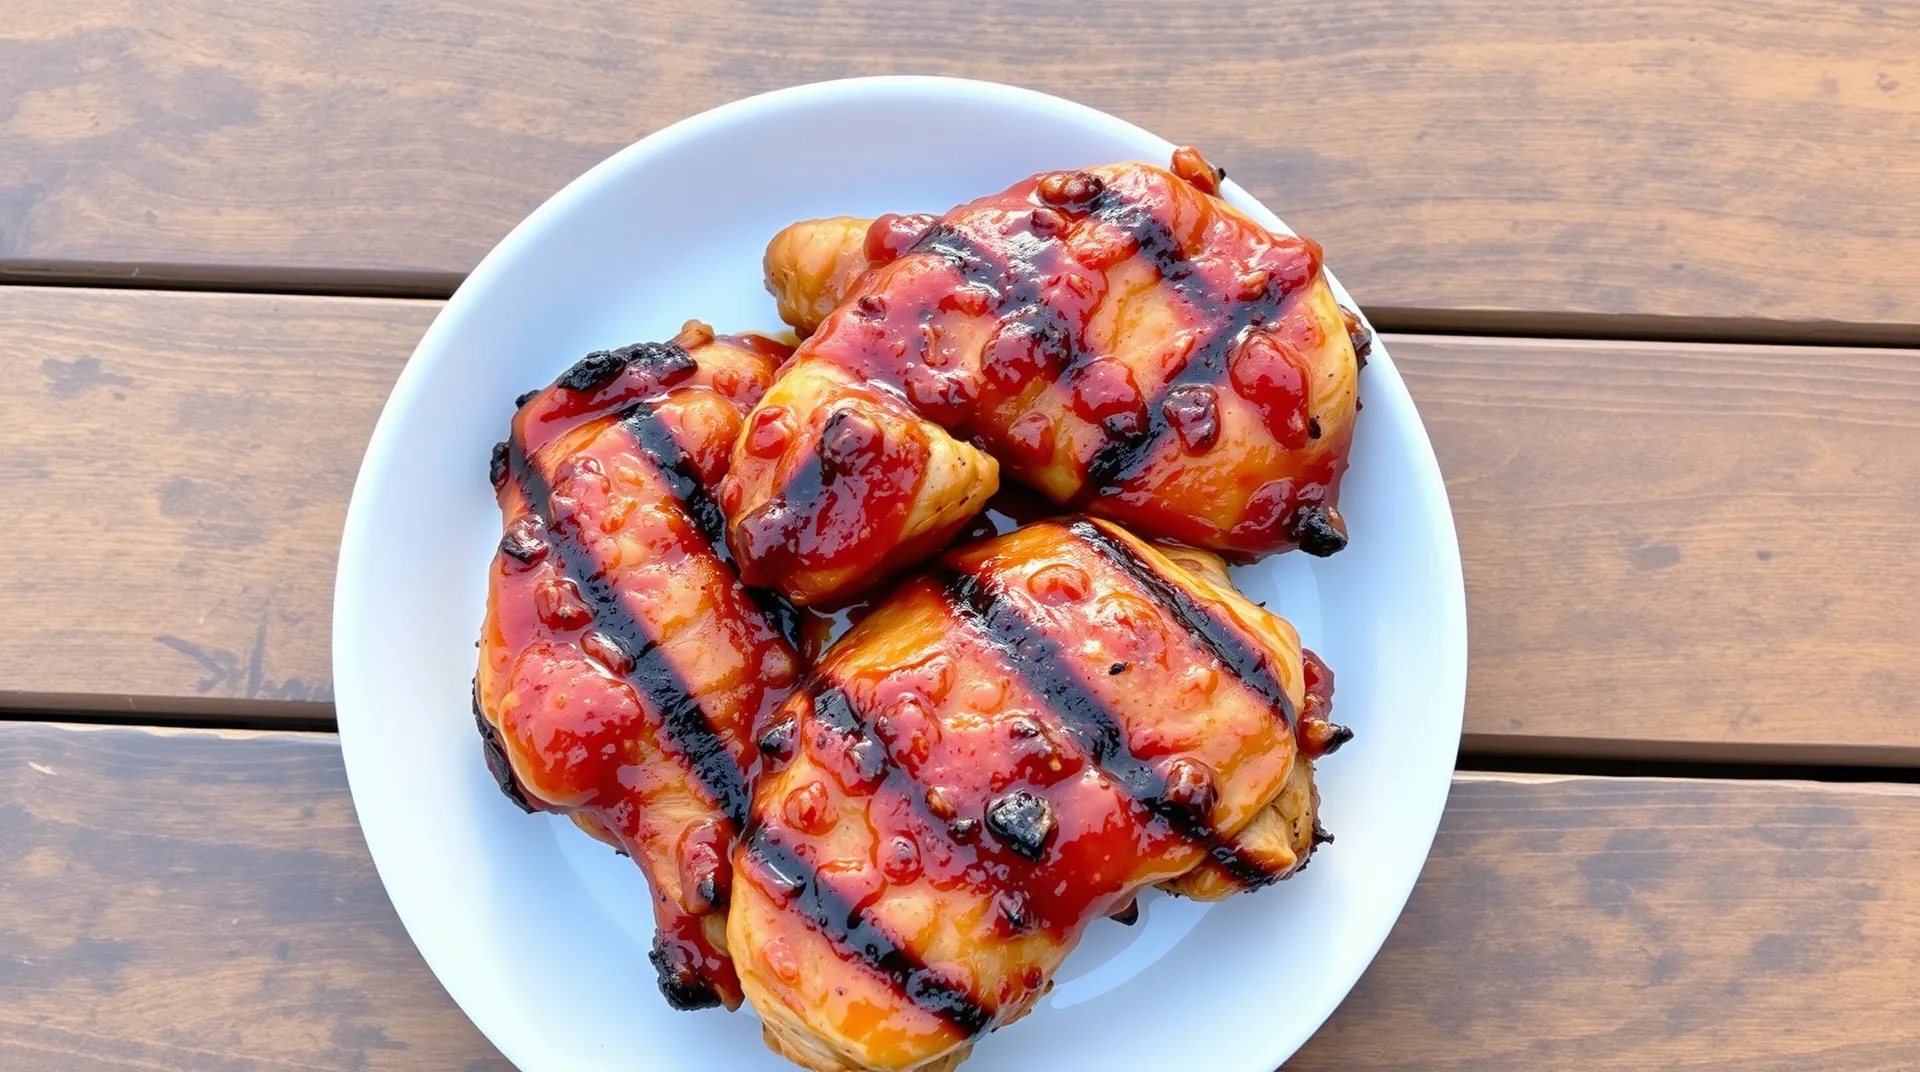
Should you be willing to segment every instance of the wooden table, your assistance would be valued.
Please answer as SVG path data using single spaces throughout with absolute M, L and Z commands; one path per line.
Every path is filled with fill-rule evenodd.
M 344 6 L 302 0 L 9 0 L 0 23 L 0 597 L 0 1068 L 506 1068 L 418 960 L 364 854 L 331 732 L 328 618 L 335 541 L 364 440 L 401 362 L 463 272 L 546 194 L 620 145 L 698 109 L 779 85 L 857 73 L 938 72 L 1012 81 L 1067 94 L 1204 148 L 1299 229 L 1314 236 L 1390 340 L 1433 435 L 1456 511 L 1469 587 L 1473 660 L 1462 769 L 1430 865 L 1379 961 L 1290 1069 L 1892 1069 L 1920 1068 L 1920 319 L 1920 10 L 1909 4 L 1755 0 L 1443 0 L 1303 5 L 1047 4 L 1034 0 L 839 3 L 477 0 Z

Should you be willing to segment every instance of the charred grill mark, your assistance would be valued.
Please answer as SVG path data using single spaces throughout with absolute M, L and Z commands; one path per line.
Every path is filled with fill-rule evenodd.
M 724 516 L 718 505 L 707 494 L 694 468 L 692 460 L 661 420 L 653 407 L 644 401 L 633 404 L 621 412 L 618 419 L 641 452 L 647 456 L 702 538 L 718 553 L 724 555 Z
M 747 560 L 760 564 L 763 577 L 776 577 L 791 573 L 798 558 L 795 533 L 801 522 L 793 504 L 819 503 L 827 487 L 827 475 L 818 451 L 810 451 L 803 457 L 774 495 L 761 505 L 733 520 L 734 535 L 746 549 Z M 797 631 L 798 615 L 794 616 Z
M 811 928 L 828 940 L 846 959 L 863 961 L 891 983 L 895 990 L 919 1008 L 945 1021 L 968 1038 L 981 1034 L 994 1016 L 970 991 L 935 972 L 867 914 L 828 879 L 799 858 L 787 844 L 769 837 L 764 828 L 754 827 L 745 838 L 745 851 L 759 866 L 768 882 L 782 891 L 791 910 L 801 916 Z
M 1245 331 L 1275 318 L 1291 292 L 1272 286 L 1250 301 L 1224 294 L 1203 278 L 1196 277 L 1176 235 L 1151 204 L 1114 189 L 1100 187 L 1089 198 L 1085 214 L 1127 235 L 1158 271 L 1162 280 L 1206 321 L 1220 325 L 1188 357 L 1186 365 L 1145 400 L 1146 423 L 1135 433 L 1123 435 L 1110 430 L 1087 468 L 1086 481 L 1076 501 L 1082 503 L 1117 489 L 1147 465 L 1172 430 L 1164 411 L 1168 398 L 1179 388 L 1204 385 L 1218 388 L 1226 381 L 1228 354 Z M 930 228 L 912 249 L 944 257 L 968 284 L 989 288 L 996 297 L 995 316 L 1014 315 L 1036 334 L 1066 339 L 1065 368 L 1052 371 L 1062 378 L 1088 356 L 1078 331 L 1045 301 L 1043 282 L 1054 273 L 1065 246 L 1045 235 L 1019 233 L 1009 236 L 1005 253 L 985 246 L 943 221 Z
M 1196 346 L 1179 373 L 1167 379 L 1146 403 L 1147 425 L 1137 436 L 1125 437 L 1109 435 L 1087 467 L 1086 483 L 1076 501 L 1082 503 L 1111 492 L 1138 475 L 1168 437 L 1171 428 L 1164 411 L 1167 400 L 1177 389 L 1191 385 L 1222 386 L 1227 376 L 1228 354 L 1244 332 L 1276 317 L 1291 292 L 1270 286 L 1253 300 L 1233 299 L 1193 276 L 1191 262 L 1185 258 L 1174 235 L 1145 203 L 1117 198 L 1112 191 L 1103 191 L 1095 201 L 1090 215 L 1128 232 L 1139 243 L 1140 255 L 1152 260 L 1164 281 L 1206 320 L 1220 323 L 1218 328 Z
M 1239 628 L 1162 575 L 1130 546 L 1105 532 L 1095 523 L 1080 519 L 1069 524 L 1069 531 L 1121 570 L 1192 637 L 1201 643 L 1218 661 L 1259 696 L 1271 708 L 1278 711 L 1292 729 L 1297 721 L 1297 713 L 1282 683 L 1276 677 L 1266 656 L 1250 644 Z
M 912 252 L 931 253 L 945 258 L 969 285 L 985 287 L 995 294 L 999 308 L 1042 305 L 1042 285 L 1046 269 L 1037 259 L 1058 260 L 1063 246 L 1038 236 L 1026 235 L 1010 236 L 1005 255 L 984 246 L 943 220 L 931 227 L 912 248 Z
M 1197 345 L 1181 372 L 1170 378 L 1146 401 L 1147 422 L 1144 431 L 1132 437 L 1108 435 L 1087 468 L 1087 479 L 1078 500 L 1083 502 L 1112 491 L 1138 475 L 1168 438 L 1171 428 L 1164 411 L 1167 400 L 1178 389 L 1194 384 L 1221 389 L 1227 377 L 1227 355 L 1242 332 L 1273 317 L 1279 303 L 1268 309 L 1262 301 L 1235 305 L 1217 330 Z
M 808 925 L 832 943 L 844 959 L 865 963 L 917 1007 L 946 1021 L 969 1038 L 983 1032 L 995 1014 L 966 988 L 934 972 L 906 944 L 899 941 L 831 881 L 770 836 L 766 828 L 756 823 L 744 838 L 748 854 L 761 865 L 770 884 L 778 888 Z M 806 724 L 836 735 L 852 760 L 856 776 L 880 792 L 902 792 L 929 819 L 930 829 L 945 829 L 956 843 L 968 844 L 979 840 L 980 820 L 958 816 L 938 789 L 921 790 L 910 769 L 903 771 L 907 778 L 880 782 L 894 767 L 881 743 L 870 732 L 866 717 L 842 686 L 818 669 L 802 687 L 814 715 Z M 791 737 L 804 732 L 789 721 L 775 725 L 780 737 L 771 751 L 791 752 Z M 1011 895 L 1025 910 L 1017 892 L 996 887 L 977 891 L 1003 905 Z M 1050 809 L 1042 833 L 1037 817 L 1027 816 L 1037 847 L 1051 831 Z M 1006 921 L 1017 931 L 1029 928 L 1032 920 L 1022 914 L 1020 919 Z M 1033 810 L 1047 805 L 1038 797 Z
M 738 572 L 725 537 L 726 517 L 717 503 L 708 494 L 689 455 L 649 404 L 642 400 L 621 411 L 618 419 L 637 447 L 650 461 L 708 548 L 731 571 Z M 799 643 L 800 614 L 789 600 L 773 590 L 743 586 L 767 623 L 791 645 Z
M 1176 801 L 1163 774 L 1128 750 L 1124 727 L 1118 715 L 1099 698 L 1073 668 L 1076 657 L 1034 625 L 990 583 L 978 575 L 938 567 L 931 574 L 943 589 L 952 615 L 1005 655 L 1005 662 L 1080 740 L 1089 757 L 1140 807 L 1182 837 L 1202 847 L 1211 859 L 1239 881 L 1251 887 L 1267 885 L 1277 878 L 1209 826 L 1205 818 Z
M 749 796 L 744 775 L 678 671 L 661 648 L 651 629 L 628 609 L 618 591 L 574 534 L 557 530 L 551 520 L 552 489 L 546 477 L 527 459 L 517 427 L 509 443 L 510 467 L 532 514 L 547 530 L 562 573 L 574 582 L 593 614 L 595 627 L 631 656 L 634 666 L 624 675 L 658 716 L 666 739 L 685 760 L 694 780 L 701 786 L 710 802 L 739 828 L 746 821 Z

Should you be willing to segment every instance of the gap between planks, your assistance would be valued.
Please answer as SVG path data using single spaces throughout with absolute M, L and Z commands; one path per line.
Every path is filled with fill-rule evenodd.
M 1635 341 L 1674 344 L 1702 343 L 1889 348 L 1920 348 L 1920 324 L 1866 323 L 1833 320 L 1795 321 L 1696 316 L 1675 316 L 1485 309 L 1362 306 L 1374 329 L 1384 333 L 1596 341 Z M 153 264 L 18 261 L 0 265 L 0 285 L 139 291 L 167 291 L 347 298 L 447 300 L 465 276 L 442 272 L 200 266 Z
M 1558 738 L 1542 740 L 1567 742 L 1568 751 L 1553 752 L 1531 749 L 1523 753 L 1479 750 L 1469 734 L 1456 761 L 1456 773 L 1463 777 L 1498 779 L 1632 778 L 1637 779 L 1759 781 L 1838 785 L 1884 784 L 1920 786 L 1920 749 L 1884 749 L 1874 756 L 1887 761 L 1880 765 L 1856 762 L 1824 762 L 1786 746 L 1752 746 L 1770 758 L 1757 760 L 1653 755 L 1658 749 L 1677 750 L 1687 746 L 1651 742 L 1635 756 L 1580 753 L 1579 747 L 1610 746 L 1618 742 L 1579 742 Z M 210 733 L 240 738 L 264 734 L 290 733 L 314 737 L 338 736 L 330 704 L 256 704 L 263 713 L 248 714 L 240 705 L 224 706 L 218 713 L 173 711 L 93 710 L 55 708 L 0 710 L 0 723 L 34 723 L 78 730 L 138 729 L 159 734 Z M 1862 749 L 1836 749 L 1835 753 L 1857 761 Z M 292 707 L 313 713 L 288 713 Z

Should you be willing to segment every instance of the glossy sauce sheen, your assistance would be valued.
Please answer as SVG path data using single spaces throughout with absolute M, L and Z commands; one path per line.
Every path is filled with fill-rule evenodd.
M 1189 149 L 1171 172 L 1136 163 L 1041 175 L 941 216 L 884 216 L 872 223 L 860 251 L 871 267 L 796 354 L 785 377 L 821 367 L 867 391 L 879 391 L 952 436 L 982 445 L 1010 474 L 1060 503 L 1120 519 L 1144 534 L 1249 557 L 1297 546 L 1325 555 L 1345 544 L 1336 502 L 1355 410 L 1356 340 L 1324 283 L 1317 244 L 1268 232 L 1217 199 L 1217 176 Z M 777 453 L 736 456 L 729 514 L 734 533 L 750 533 L 778 518 L 789 559 L 767 565 L 767 582 L 779 585 L 810 560 L 877 560 L 897 542 L 906 510 L 891 501 L 867 527 L 819 523 L 826 500 L 797 462 L 816 446 L 799 435 Z M 828 286 L 849 272 L 778 273 L 785 286 L 802 277 Z M 797 244 L 777 239 L 769 252 L 769 278 L 776 277 L 775 252 Z M 884 477 L 900 488 L 920 474 L 910 470 Z M 922 482 L 920 496 L 952 493 Z
M 746 409 L 763 393 L 783 349 L 767 339 L 723 337 L 691 324 L 678 341 L 591 355 L 520 407 L 492 468 L 506 528 L 493 568 L 475 699 L 490 766 L 508 794 L 524 807 L 570 814 L 583 829 L 636 859 L 650 879 L 659 931 L 653 955 L 668 1000 L 679 1007 L 739 1003 L 740 991 L 721 937 L 731 882 L 730 850 L 746 817 L 755 730 L 787 695 L 801 668 L 783 627 L 791 625 L 790 607 L 740 585 L 721 540 L 721 513 L 711 497 Z
M 1212 860 L 1257 866 L 1236 856 L 1232 835 L 1276 796 L 1296 762 L 1294 715 L 1306 698 L 1297 638 L 1285 623 L 1193 574 L 1112 525 L 1082 519 L 1041 523 L 947 554 L 930 574 L 906 582 L 828 653 L 804 688 L 782 707 L 760 745 L 767 764 L 757 782 L 750 830 L 737 849 L 729 944 L 775 1048 L 821 1067 L 909 1067 L 939 1058 L 1028 1009 L 1089 921 L 1123 911 L 1141 888 Z

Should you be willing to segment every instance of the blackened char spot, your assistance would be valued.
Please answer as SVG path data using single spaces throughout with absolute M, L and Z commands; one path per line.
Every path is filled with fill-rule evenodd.
M 558 386 L 576 391 L 591 391 L 605 385 L 629 367 L 636 367 L 648 373 L 657 384 L 666 385 L 695 371 L 695 361 L 683 347 L 671 342 L 642 342 L 607 351 L 595 351 L 582 358 L 556 381 Z
M 856 774 L 864 782 L 871 783 L 883 776 L 891 763 L 882 744 L 871 735 L 845 692 L 839 688 L 826 684 L 824 676 L 813 678 L 813 705 L 816 721 L 844 739 L 846 750 L 854 762 Z
M 1288 532 L 1301 550 L 1318 557 L 1327 557 L 1347 547 L 1348 539 L 1344 527 L 1327 508 L 1319 504 L 1307 504 L 1299 507 L 1286 526 Z
M 494 727 L 486 718 L 480 701 L 477 679 L 473 682 L 472 697 L 473 712 L 482 743 L 486 764 L 502 793 L 523 811 L 531 814 L 538 810 L 531 803 L 519 783 Z
M 1017 854 L 1033 860 L 1041 859 L 1047 843 L 1054 834 L 1056 822 L 1051 803 L 1045 798 L 1022 788 L 1004 795 L 989 806 L 986 816 L 987 828 Z
M 557 379 L 557 385 L 566 389 L 583 392 L 596 389 L 611 381 L 625 369 L 627 362 L 613 351 L 595 351 L 584 356 Z
M 721 998 L 709 982 L 678 946 L 666 942 L 663 936 L 657 934 L 648 958 L 657 971 L 660 990 L 670 1006 L 676 1010 L 689 1011 L 714 1007 L 722 1003 Z
M 549 548 L 543 532 L 544 527 L 537 517 L 523 516 L 508 526 L 499 545 L 501 552 L 524 564 L 530 564 L 545 556 Z
M 1116 566 L 1224 666 L 1292 726 L 1298 716 L 1288 694 L 1275 673 L 1267 655 L 1249 642 L 1240 629 L 1176 584 L 1166 579 L 1128 544 L 1112 536 L 1095 523 L 1083 519 L 1070 523 L 1070 531 Z
M 946 1021 L 967 1038 L 977 1036 L 988 1027 L 994 1014 L 963 986 L 931 969 L 835 885 L 829 876 L 817 873 L 780 840 L 757 826 L 745 838 L 745 855 L 755 862 L 768 882 L 782 889 L 791 898 L 792 910 L 833 945 L 845 960 L 865 963 L 916 1006 Z
M 1109 918 L 1126 926 L 1132 926 L 1138 922 L 1140 912 L 1137 898 L 1129 901 L 1125 907 L 1112 914 Z
M 1342 724 L 1331 724 L 1331 734 L 1319 753 L 1323 757 L 1332 754 L 1354 738 L 1355 732 L 1352 728 Z
M 1118 714 L 1105 705 L 1075 669 L 1082 661 L 1032 623 L 986 577 L 937 567 L 930 575 L 943 587 L 952 616 L 1003 653 L 1005 663 L 1051 708 L 1067 731 L 1075 735 L 1089 758 L 1149 815 L 1206 850 L 1209 856 L 1240 884 L 1255 888 L 1272 882 L 1277 877 L 1188 811 L 1169 804 L 1166 784 L 1160 772 L 1126 748 L 1124 727 Z
M 496 442 L 492 450 L 489 463 L 489 474 L 490 484 L 496 489 L 502 488 L 505 484 L 509 474 L 508 469 L 508 453 L 506 441 Z
M 758 739 L 757 746 L 762 755 L 779 764 L 784 764 L 792 759 L 795 753 L 798 740 L 797 722 L 790 716 L 781 719 L 766 729 Z
M 574 533 L 555 531 L 550 518 L 552 490 L 545 475 L 528 461 L 518 436 L 510 439 L 509 462 L 533 517 L 546 528 L 563 575 L 574 582 L 593 615 L 596 629 L 633 657 L 633 668 L 625 675 L 660 721 L 663 741 L 683 758 L 693 779 L 714 806 L 738 826 L 746 820 L 749 797 L 744 774 L 675 665 L 660 646 L 650 627 L 633 613 L 622 594 Z

